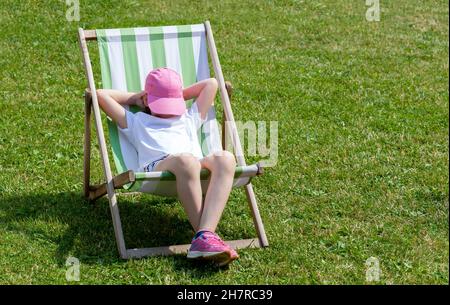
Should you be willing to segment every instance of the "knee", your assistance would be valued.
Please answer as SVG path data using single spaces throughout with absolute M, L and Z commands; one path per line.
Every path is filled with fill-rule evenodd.
M 222 172 L 233 173 L 234 173 L 236 165 L 236 163 L 235 158 L 233 154 L 227 151 L 222 151 L 218 153 L 217 153 L 212 156 L 212 164 L 213 170 L 217 170 Z
M 197 158 L 190 154 L 183 154 L 178 156 L 174 156 L 175 160 L 174 173 L 176 175 L 191 176 L 195 176 L 200 174 L 201 167 L 200 163 Z

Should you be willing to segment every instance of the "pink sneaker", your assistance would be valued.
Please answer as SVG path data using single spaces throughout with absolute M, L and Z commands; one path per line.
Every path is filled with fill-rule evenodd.
M 193 240 L 190 248 L 188 251 L 187 258 L 192 259 L 201 259 L 214 261 L 218 266 L 224 266 L 230 263 L 239 257 L 236 251 L 234 250 L 224 242 L 220 238 L 217 234 L 207 231 L 206 231 L 198 237 Z

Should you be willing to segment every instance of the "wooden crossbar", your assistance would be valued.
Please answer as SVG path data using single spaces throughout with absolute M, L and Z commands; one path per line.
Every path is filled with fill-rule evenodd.
M 135 182 L 135 176 L 134 171 L 130 170 L 113 177 L 113 183 L 114 189 L 122 188 L 125 185 L 131 182 Z M 107 194 L 107 183 L 103 183 L 103 184 L 94 185 L 90 185 L 89 190 L 89 201 L 94 201 L 99 198 L 106 194 Z
M 182 245 L 175 245 L 159 247 L 145 248 L 127 249 L 127 258 L 139 258 L 151 256 L 156 256 L 161 255 L 166 256 L 171 255 L 182 254 L 186 254 L 191 244 L 184 244 Z M 226 241 L 226 243 L 236 250 L 240 249 L 253 248 L 257 248 L 261 247 L 261 245 L 258 238 L 254 238 L 252 239 L 246 239 Z
M 97 40 L 97 38 L 96 31 L 94 30 L 84 30 L 85 41 L 86 40 L 88 41 L 93 40 Z

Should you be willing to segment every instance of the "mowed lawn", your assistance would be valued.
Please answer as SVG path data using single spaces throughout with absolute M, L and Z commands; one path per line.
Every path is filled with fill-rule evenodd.
M 366 284 L 367 258 L 378 258 L 381 274 L 379 284 L 449 283 L 448 171 L 449 119 L 448 62 L 449 9 L 447 1 L 381 1 L 381 21 L 367 22 L 365 1 L 121 1 L 81 1 L 81 22 L 68 22 L 65 17 L 67 7 L 64 1 L 1 0 L 0 6 L 0 284 Z M 199 23 L 210 19 L 225 77 L 235 85 L 233 103 L 236 120 L 244 121 L 279 121 L 278 164 L 253 181 L 270 244 L 270 248 L 241 250 L 239 259 L 226 270 L 189 262 L 184 256 L 162 257 L 125 261 L 118 258 L 107 199 L 103 198 L 92 206 L 82 198 L 83 130 L 85 76 L 77 39 L 77 27 L 91 29 Z M 128 247 L 156 246 L 190 242 L 192 232 L 180 204 L 176 199 L 140 195 L 119 198 L 119 206 Z M 227 239 L 251 238 L 256 235 L 243 189 L 233 191 L 217 233 Z M 80 282 L 66 282 L 66 259 L 72 255 L 81 261 Z M 94 141 L 92 180 L 100 183 L 102 176 L 98 147 Z M 100 86 L 98 54 L 95 43 L 89 43 L 97 82 Z M 253 162 L 263 158 L 254 156 L 248 159 Z

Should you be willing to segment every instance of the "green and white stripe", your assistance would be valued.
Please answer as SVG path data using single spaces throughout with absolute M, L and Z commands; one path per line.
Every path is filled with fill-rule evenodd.
M 207 52 L 205 29 L 203 24 L 191 25 L 132 28 L 97 30 L 97 39 L 99 48 L 103 88 L 134 92 L 143 91 L 146 75 L 153 69 L 161 67 L 169 67 L 178 72 L 182 77 L 184 88 L 196 82 L 210 77 Z M 114 159 L 118 173 L 131 169 L 137 172 L 138 168 L 137 153 L 132 145 L 112 121 L 108 119 L 110 141 Z M 199 131 L 202 150 L 205 156 L 215 151 L 221 150 L 221 144 L 218 126 L 213 106 L 208 113 L 208 118 Z M 132 189 L 155 193 L 163 193 L 167 195 L 175 195 L 174 181 L 150 181 L 138 178 L 139 182 L 134 184 Z M 239 186 L 248 183 L 250 178 L 244 177 L 235 181 Z M 135 107 L 131 107 L 131 111 L 135 112 L 139 110 Z M 167 191 L 167 187 L 173 190 Z M 143 175 L 135 175 L 139 177 Z

